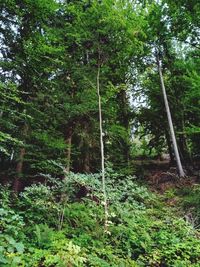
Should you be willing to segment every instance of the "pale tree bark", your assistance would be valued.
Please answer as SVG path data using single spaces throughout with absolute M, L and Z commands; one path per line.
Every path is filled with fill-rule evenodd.
M 105 181 L 105 161 L 104 150 L 103 133 L 102 116 L 101 100 L 100 89 L 100 63 L 98 63 L 97 76 L 97 89 L 98 99 L 99 115 L 99 119 L 100 137 L 101 157 L 101 167 L 102 181 L 102 185 L 104 201 L 105 222 L 105 230 L 107 230 L 108 224 L 108 210 L 107 197 Z
M 172 119 L 170 109 L 168 101 L 167 95 L 163 78 L 161 66 L 159 57 L 157 55 L 157 63 L 159 74 L 161 85 L 164 101 L 169 125 L 172 142 L 175 156 L 176 161 L 179 174 L 180 177 L 184 177 L 185 175 L 180 158 L 175 134 Z
M 175 160 L 173 152 L 172 143 L 171 144 L 170 132 L 169 134 L 168 129 L 166 129 L 165 134 L 166 141 L 167 143 L 168 151 L 170 158 L 170 164 L 174 164 Z

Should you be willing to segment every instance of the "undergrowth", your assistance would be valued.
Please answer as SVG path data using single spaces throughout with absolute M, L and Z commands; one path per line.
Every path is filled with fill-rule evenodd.
M 39 184 L 28 187 L 15 199 L 12 191 L 7 187 L 1 187 L 0 228 L 0 266 L 54 267 L 52 266 L 63 267 L 80 266 L 95 267 L 158 266 L 162 267 L 169 266 L 185 267 L 192 266 L 200 266 L 200 243 L 197 232 L 190 223 L 181 218 L 177 217 L 173 209 L 166 207 L 158 196 L 150 192 L 143 186 L 137 184 L 134 177 L 125 177 L 121 174 L 116 174 L 111 170 L 107 170 L 107 190 L 109 206 L 109 225 L 107 233 L 104 228 L 104 215 L 102 199 L 101 181 L 98 174 L 89 175 L 69 173 L 64 181 L 47 177 L 46 184 Z
M 199 184 L 195 184 L 192 186 L 185 187 L 180 189 L 175 192 L 177 199 L 178 197 L 178 202 L 182 212 L 184 214 L 185 218 L 195 229 L 199 229 L 200 223 L 200 186 Z

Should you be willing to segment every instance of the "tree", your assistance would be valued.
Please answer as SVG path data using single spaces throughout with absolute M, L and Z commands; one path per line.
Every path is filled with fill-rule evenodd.
M 158 70 L 160 78 L 161 85 L 164 101 L 169 125 L 173 147 L 175 155 L 177 165 L 180 177 L 184 177 L 185 176 L 181 162 L 178 149 L 175 135 L 174 128 L 171 115 L 170 109 L 167 97 L 165 86 L 162 73 L 162 69 L 161 68 L 159 56 L 157 56 L 157 62 Z
M 162 75 L 164 78 L 168 91 L 168 97 L 175 130 L 177 138 L 178 148 L 180 152 L 181 159 L 184 163 L 185 167 L 192 164 L 191 157 L 190 142 L 186 133 L 186 128 L 188 124 L 188 119 L 185 111 L 186 109 L 184 98 L 187 91 L 184 82 L 184 72 L 183 68 L 180 68 L 180 62 L 184 62 L 184 57 L 189 51 L 188 47 L 182 45 L 177 38 L 176 32 L 170 31 L 171 27 L 171 19 L 168 5 L 163 5 L 154 2 L 147 5 L 147 20 L 149 24 L 147 31 L 147 44 L 142 58 L 143 64 L 138 65 L 138 72 L 141 73 L 143 72 L 141 82 L 139 82 L 139 89 L 147 100 L 147 107 L 140 108 L 142 109 L 138 116 L 139 119 L 152 135 L 150 142 L 155 147 L 157 142 L 162 142 L 164 136 L 167 142 L 163 142 L 163 148 L 167 144 L 171 159 L 173 159 L 171 139 L 169 141 L 169 133 L 166 129 L 166 114 L 162 111 L 164 104 L 157 83 L 160 83 L 156 77 L 157 73 L 155 66 L 156 57 L 154 57 L 155 51 L 155 47 L 159 49 L 159 56 L 162 57 Z M 184 50 L 185 55 L 183 53 Z
M 98 115 L 98 103 L 96 95 L 96 78 L 98 66 L 98 54 L 100 50 L 100 66 L 101 77 L 100 82 L 102 106 L 102 112 L 104 132 L 105 158 L 113 162 L 114 166 L 119 167 L 120 159 L 114 155 L 118 151 L 125 167 L 129 158 L 130 114 L 129 104 L 126 93 L 128 86 L 125 85 L 133 56 L 141 51 L 143 43 L 139 40 L 142 35 L 142 16 L 137 15 L 137 5 L 133 6 L 131 1 L 124 6 L 124 1 L 114 2 L 110 0 L 89 2 L 85 1 L 63 1 L 58 3 L 38 0 L 33 3 L 13 1 L 8 5 L 4 2 L 2 6 L 4 21 L 10 25 L 6 29 L 2 28 L 2 41 L 4 45 L 2 49 L 3 60 L 2 75 L 2 82 L 12 80 L 21 103 L 14 109 L 20 116 L 18 121 L 13 121 L 15 130 L 6 128 L 6 119 L 12 120 L 5 112 L 2 118 L 4 122 L 3 135 L 20 141 L 15 146 L 15 151 L 13 159 L 13 166 L 9 165 L 12 174 L 16 179 L 15 191 L 18 191 L 18 183 L 24 175 L 28 176 L 32 179 L 42 173 L 49 173 L 61 177 L 61 171 L 56 166 L 63 163 L 68 171 L 83 172 L 99 171 L 100 167 L 100 145 L 98 141 L 99 134 Z M 5 109 L 12 108 L 12 104 Z

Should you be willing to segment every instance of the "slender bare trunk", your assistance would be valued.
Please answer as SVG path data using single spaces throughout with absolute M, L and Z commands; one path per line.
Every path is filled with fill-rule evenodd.
M 67 139 L 66 141 L 67 145 L 67 149 L 66 154 L 67 160 L 66 171 L 67 173 L 70 172 L 71 160 L 71 151 L 72 139 L 72 135 L 70 135 Z
M 168 152 L 170 157 L 170 164 L 172 164 L 172 166 L 175 162 L 175 158 L 174 158 L 172 145 L 169 133 L 168 134 L 168 130 L 166 130 L 165 133 L 166 140 L 168 148 Z
M 101 99 L 100 90 L 100 64 L 98 64 L 97 77 L 97 91 L 98 97 L 99 115 L 99 119 L 100 137 L 101 155 L 101 162 L 102 180 L 102 185 L 104 200 L 105 221 L 105 229 L 107 229 L 108 223 L 108 211 L 107 198 L 105 180 L 105 164 L 104 151 L 103 134 L 102 117 Z
M 159 58 L 157 56 L 157 63 L 160 79 L 163 96 L 166 110 L 169 126 L 172 140 L 173 146 L 174 151 L 177 165 L 180 177 L 184 177 L 185 175 L 180 158 L 179 152 L 178 150 L 177 143 L 174 130 L 171 114 L 167 97 L 165 86 L 163 78 L 162 71 Z

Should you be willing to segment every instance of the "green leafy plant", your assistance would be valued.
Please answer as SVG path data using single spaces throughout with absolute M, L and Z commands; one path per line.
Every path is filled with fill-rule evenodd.
M 0 264 L 8 264 L 8 267 L 10 263 L 14 264 L 16 261 L 16 263 L 20 260 L 20 256 L 24 251 L 24 245 L 23 243 L 25 236 L 22 231 L 22 229 L 24 226 L 23 218 L 16 213 L 11 209 L 10 208 L 4 209 L 6 208 L 0 208 Z

